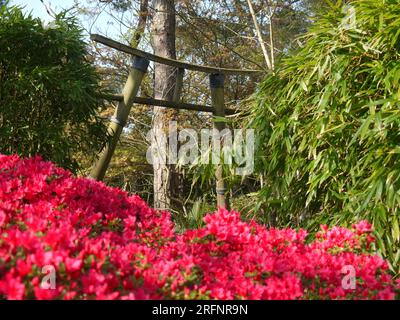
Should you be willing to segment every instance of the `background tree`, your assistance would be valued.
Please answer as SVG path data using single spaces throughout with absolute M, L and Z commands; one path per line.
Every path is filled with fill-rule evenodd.
M 175 0 L 154 0 L 153 5 L 154 13 L 152 23 L 152 42 L 154 54 L 171 59 L 176 59 L 175 34 L 176 23 L 175 14 Z M 158 146 L 160 151 L 153 159 L 154 181 L 154 208 L 166 209 L 170 207 L 170 193 L 173 170 L 172 165 L 165 164 L 162 159 L 163 155 L 167 150 L 162 147 L 163 142 L 159 139 L 160 135 L 155 135 L 153 142 Z M 154 98 L 162 100 L 172 100 L 175 86 L 175 68 L 163 64 L 155 63 L 154 70 Z M 153 125 L 152 127 L 155 132 L 166 132 L 168 128 L 168 120 L 175 120 L 175 111 L 170 110 L 160 107 L 154 107 Z

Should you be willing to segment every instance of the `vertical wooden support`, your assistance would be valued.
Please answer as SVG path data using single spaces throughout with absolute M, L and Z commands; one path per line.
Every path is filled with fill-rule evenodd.
M 210 74 L 210 83 L 212 106 L 214 109 L 214 115 L 218 117 L 225 117 L 224 98 L 224 74 Z M 217 165 L 216 172 L 216 182 L 217 204 L 218 208 L 224 208 L 229 209 L 228 199 L 226 195 L 226 185 L 224 180 L 223 171 L 223 167 L 221 163 Z M 225 127 L 225 122 L 216 119 L 214 123 L 214 128 L 221 132 Z
M 178 102 L 181 100 L 181 96 L 183 84 L 183 81 L 185 69 L 181 68 L 178 68 L 176 78 L 176 82 L 174 90 L 173 99 L 174 102 Z
M 109 141 L 101 152 L 90 173 L 89 177 L 98 180 L 102 180 L 105 175 L 121 133 L 123 128 L 126 124 L 133 101 L 139 90 L 143 77 L 147 70 L 149 64 L 149 60 L 139 57 L 134 57 L 132 69 L 130 71 L 122 93 L 123 97 L 123 100 L 119 102 L 109 126 L 108 131 L 111 137 L 110 141 Z
M 170 188 L 169 192 L 170 200 L 173 205 L 177 205 L 176 200 L 183 191 L 183 177 L 180 173 L 177 165 L 172 164 L 168 168 L 170 171 Z M 185 69 L 181 68 L 177 68 L 176 73 L 175 84 L 172 99 L 173 102 L 181 102 L 181 94 L 182 92 Z M 178 161 L 178 151 L 180 147 L 180 141 L 176 140 L 176 143 L 168 143 L 168 156 L 170 161 Z M 169 133 L 170 141 L 175 141 L 171 139 L 178 139 L 178 127 L 175 125 L 173 128 L 169 127 L 170 132 Z M 179 109 L 175 109 L 172 120 L 179 122 Z

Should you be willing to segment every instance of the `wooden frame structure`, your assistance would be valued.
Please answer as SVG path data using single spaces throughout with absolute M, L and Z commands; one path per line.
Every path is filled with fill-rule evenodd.
M 118 103 L 108 129 L 111 138 L 109 142 L 101 151 L 99 157 L 92 167 L 89 177 L 98 180 L 103 179 L 110 162 L 123 128 L 126 124 L 131 108 L 134 103 L 165 107 L 169 108 L 189 110 L 205 112 L 211 112 L 220 119 L 227 115 L 235 114 L 237 110 L 226 109 L 224 103 L 224 83 L 225 75 L 249 75 L 263 72 L 259 70 L 235 69 L 195 65 L 154 55 L 134 48 L 97 34 L 92 34 L 91 40 L 115 49 L 124 52 L 133 56 L 133 63 L 123 90 L 122 94 L 118 95 L 106 95 L 102 98 L 117 101 Z M 150 61 L 171 66 L 177 68 L 177 73 L 175 87 L 172 101 L 159 100 L 149 98 L 137 97 L 138 92 L 143 78 L 147 70 Z M 183 81 L 185 70 L 197 71 L 209 74 L 211 97 L 211 106 L 184 103 L 180 101 L 180 97 L 183 85 Z M 222 165 L 218 165 L 216 169 L 216 183 L 217 207 L 229 208 L 226 185 L 224 180 Z M 225 121 L 215 120 L 214 127 L 221 132 L 225 127 Z

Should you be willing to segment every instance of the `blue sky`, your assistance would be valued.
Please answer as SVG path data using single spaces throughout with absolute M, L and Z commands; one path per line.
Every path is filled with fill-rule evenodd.
M 17 5 L 23 7 L 25 7 L 24 11 L 28 13 L 28 12 L 32 12 L 32 15 L 46 21 L 50 21 L 51 17 L 47 13 L 45 8 L 42 3 L 38 0 L 11 0 L 11 5 Z M 60 10 L 69 8 L 74 5 L 74 0 L 48 0 L 44 3 L 51 3 L 51 8 L 57 12 Z
M 87 30 L 93 33 L 98 33 L 109 36 L 113 38 L 119 38 L 120 34 L 126 30 L 122 25 L 115 20 L 106 10 L 102 10 L 96 19 L 93 17 L 91 18 L 80 16 L 80 20 L 83 27 Z M 24 7 L 24 12 L 31 13 L 34 17 L 38 17 L 47 22 L 51 21 L 52 17 L 47 12 L 45 7 L 40 0 L 11 0 L 9 4 Z M 44 0 L 45 4 L 50 6 L 53 11 L 58 12 L 64 9 L 68 9 L 74 6 L 75 2 L 74 0 Z M 93 4 L 88 4 L 88 0 L 78 1 L 82 5 L 88 5 L 93 7 Z M 123 19 L 129 19 L 129 16 L 125 15 Z

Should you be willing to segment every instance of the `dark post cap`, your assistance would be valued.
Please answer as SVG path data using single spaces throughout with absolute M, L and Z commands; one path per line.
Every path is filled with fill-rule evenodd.
M 134 56 L 132 63 L 133 64 L 133 68 L 137 69 L 143 72 L 146 72 L 149 64 L 149 60 L 145 58 L 136 56 Z
M 225 188 L 221 189 L 216 189 L 216 193 L 219 195 L 225 195 L 225 194 L 227 190 L 228 189 Z
M 210 77 L 210 87 L 213 88 L 223 88 L 224 86 L 224 74 L 210 74 L 209 79 Z

